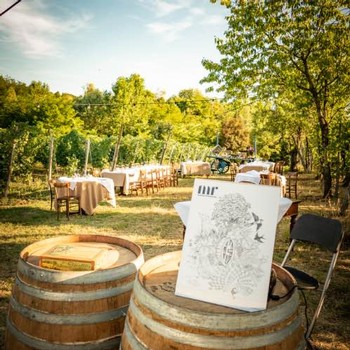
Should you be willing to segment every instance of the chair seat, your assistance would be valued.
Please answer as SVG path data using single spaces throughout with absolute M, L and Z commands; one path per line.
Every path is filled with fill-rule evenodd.
M 318 289 L 319 285 L 319 284 L 318 280 L 306 273 L 302 271 L 292 267 L 288 266 L 284 266 L 285 269 L 293 275 L 297 282 L 297 285 L 298 289 L 307 290 L 313 290 Z

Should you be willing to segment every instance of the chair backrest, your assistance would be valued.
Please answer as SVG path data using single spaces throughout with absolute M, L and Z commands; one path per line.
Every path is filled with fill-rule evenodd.
M 260 174 L 261 180 L 261 184 L 267 185 L 278 186 L 280 185 L 280 181 L 277 173 L 268 173 L 266 174 L 262 173 Z
M 61 182 L 54 180 L 52 180 L 54 186 L 56 199 L 64 198 L 69 196 L 69 191 L 70 183 L 68 182 Z
M 295 224 L 291 232 L 291 239 L 318 244 L 332 252 L 336 252 L 343 235 L 342 228 L 340 221 L 312 214 L 304 214 L 297 219 Z
M 286 175 L 286 177 L 287 181 L 291 183 L 291 185 L 294 185 L 296 181 L 297 183 L 298 177 L 298 172 L 294 171 L 296 172 L 288 172 Z
M 275 164 L 274 168 L 274 172 L 282 175 L 283 173 L 283 167 L 285 163 L 284 161 L 277 161 Z

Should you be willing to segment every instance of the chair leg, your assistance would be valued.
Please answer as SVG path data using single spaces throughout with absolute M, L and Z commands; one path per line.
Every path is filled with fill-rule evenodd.
M 57 220 L 61 219 L 60 218 L 61 204 L 58 200 L 56 204 L 57 206 L 57 210 L 56 208 L 57 214 Z
M 336 263 L 339 253 L 339 248 L 337 254 L 333 255 L 333 257 L 324 283 L 322 293 L 317 307 L 314 313 L 314 315 L 310 324 L 307 330 L 305 337 L 307 339 L 309 339 L 313 330 L 314 326 L 323 306 L 327 290 L 328 290 L 333 272 L 335 267 Z
M 69 221 L 69 208 L 70 210 L 69 206 L 69 202 L 70 201 L 66 200 L 66 216 Z

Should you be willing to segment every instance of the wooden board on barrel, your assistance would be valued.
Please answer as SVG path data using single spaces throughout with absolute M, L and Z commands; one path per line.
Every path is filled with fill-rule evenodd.
M 120 255 L 119 250 L 131 252 L 124 248 L 102 243 L 90 242 L 79 243 L 59 244 L 52 247 L 39 256 L 39 265 L 44 268 L 69 271 L 89 271 L 108 267 L 118 262 Z
M 21 252 L 18 264 L 17 273 L 10 300 L 5 340 L 5 350 L 19 350 L 38 349 L 42 350 L 59 349 L 65 350 L 86 349 L 110 350 L 118 348 L 133 287 L 136 273 L 144 261 L 143 252 L 139 246 L 129 241 L 116 237 L 96 235 L 78 235 L 59 237 L 41 241 L 28 246 Z M 103 260 L 98 269 L 83 271 L 70 271 L 44 268 L 40 265 L 41 257 L 56 247 L 81 245 L 90 247 L 95 246 L 100 250 L 104 248 L 113 251 L 113 259 Z
M 250 350 L 300 350 L 305 348 L 301 319 L 298 312 L 299 301 L 298 294 L 293 277 L 285 270 L 277 265 L 273 265 L 277 278 L 273 293 L 283 297 L 278 300 L 269 300 L 267 309 L 263 311 L 247 312 L 227 307 L 187 298 L 176 296 L 174 292 L 181 258 L 181 252 L 172 252 L 150 259 L 140 268 L 135 284 L 122 337 L 121 350 L 138 349 L 165 350 L 243 349 Z

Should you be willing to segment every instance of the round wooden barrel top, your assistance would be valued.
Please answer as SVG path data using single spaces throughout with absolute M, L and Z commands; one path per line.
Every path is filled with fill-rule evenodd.
M 32 244 L 23 249 L 20 254 L 20 258 L 27 263 L 34 266 L 40 266 L 40 258 L 52 250 L 53 248 L 68 245 L 76 250 L 83 249 L 89 250 L 93 252 L 93 249 L 108 252 L 108 258 L 101 259 L 101 264 L 97 267 L 100 269 L 106 269 L 113 268 L 127 264 L 135 260 L 142 254 L 142 250 L 135 244 L 126 240 L 117 237 L 98 235 L 74 235 L 70 236 L 61 236 L 50 239 L 43 240 Z
M 245 313 L 245 311 L 192 299 L 178 296 L 175 295 L 175 289 L 181 256 L 181 251 L 165 254 L 154 259 L 148 261 L 139 269 L 139 280 L 146 290 L 155 297 L 160 299 L 172 305 L 200 312 L 217 313 L 227 313 L 231 314 L 238 313 Z M 273 295 L 283 296 L 287 294 L 291 289 L 295 287 L 295 279 L 284 269 L 273 263 L 273 267 L 277 274 L 277 278 L 276 285 L 273 291 Z M 285 297 L 278 300 L 269 300 L 267 304 L 267 309 L 273 308 L 285 302 L 290 298 L 290 294 Z

